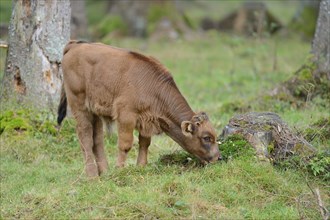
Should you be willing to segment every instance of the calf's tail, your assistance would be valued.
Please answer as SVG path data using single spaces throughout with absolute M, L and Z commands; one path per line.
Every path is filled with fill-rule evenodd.
M 65 117 L 67 112 L 67 99 L 63 83 L 62 85 L 61 92 L 60 102 L 58 108 L 58 114 L 57 121 L 58 125 L 61 125 L 61 123 Z

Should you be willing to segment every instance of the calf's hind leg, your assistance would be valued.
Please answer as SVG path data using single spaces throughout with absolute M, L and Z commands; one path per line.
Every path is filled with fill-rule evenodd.
M 93 150 L 94 143 L 93 138 L 93 115 L 87 112 L 83 111 L 73 111 L 73 114 L 77 122 L 77 129 L 76 127 L 77 133 L 85 162 L 85 170 L 88 177 L 92 178 L 98 176 L 98 169 L 96 164 L 95 161 Z
M 99 174 L 101 174 L 105 172 L 108 168 L 108 164 L 105 151 L 104 150 L 104 144 L 103 125 L 102 121 L 98 116 L 94 116 L 93 131 L 93 141 L 94 143 L 93 147 L 93 151 L 97 165 Z

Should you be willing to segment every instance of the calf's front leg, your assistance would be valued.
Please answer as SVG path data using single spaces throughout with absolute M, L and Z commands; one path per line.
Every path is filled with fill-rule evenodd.
M 139 152 L 137 160 L 137 165 L 145 166 L 147 164 L 148 148 L 151 142 L 151 137 L 144 137 L 139 134 Z
M 118 147 L 119 151 L 116 166 L 119 167 L 124 167 L 127 157 L 128 152 L 129 152 L 132 147 L 133 143 L 133 133 L 135 125 L 134 123 L 128 123 L 130 122 L 122 123 L 119 122 L 118 125 Z

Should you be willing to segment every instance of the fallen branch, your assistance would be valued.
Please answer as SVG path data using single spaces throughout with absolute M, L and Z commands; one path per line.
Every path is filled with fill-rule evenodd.
M 0 48 L 8 48 L 8 43 L 6 41 L 0 40 Z
M 329 212 L 325 207 L 323 204 L 320 194 L 320 192 L 318 188 L 315 189 L 315 194 L 317 198 L 318 203 L 320 210 L 322 216 L 324 220 L 328 220 L 329 218 Z
M 307 184 L 309 188 L 315 197 L 316 197 L 317 201 L 323 220 L 329 220 L 330 214 L 326 207 L 323 204 L 323 202 L 321 198 L 319 189 L 317 188 L 315 188 L 315 190 L 312 189 L 308 182 L 307 183 Z

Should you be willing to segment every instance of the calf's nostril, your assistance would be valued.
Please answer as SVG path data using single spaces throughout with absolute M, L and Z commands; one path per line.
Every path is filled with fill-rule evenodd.
M 223 159 L 222 156 L 219 156 L 218 158 L 218 162 L 219 161 Z

